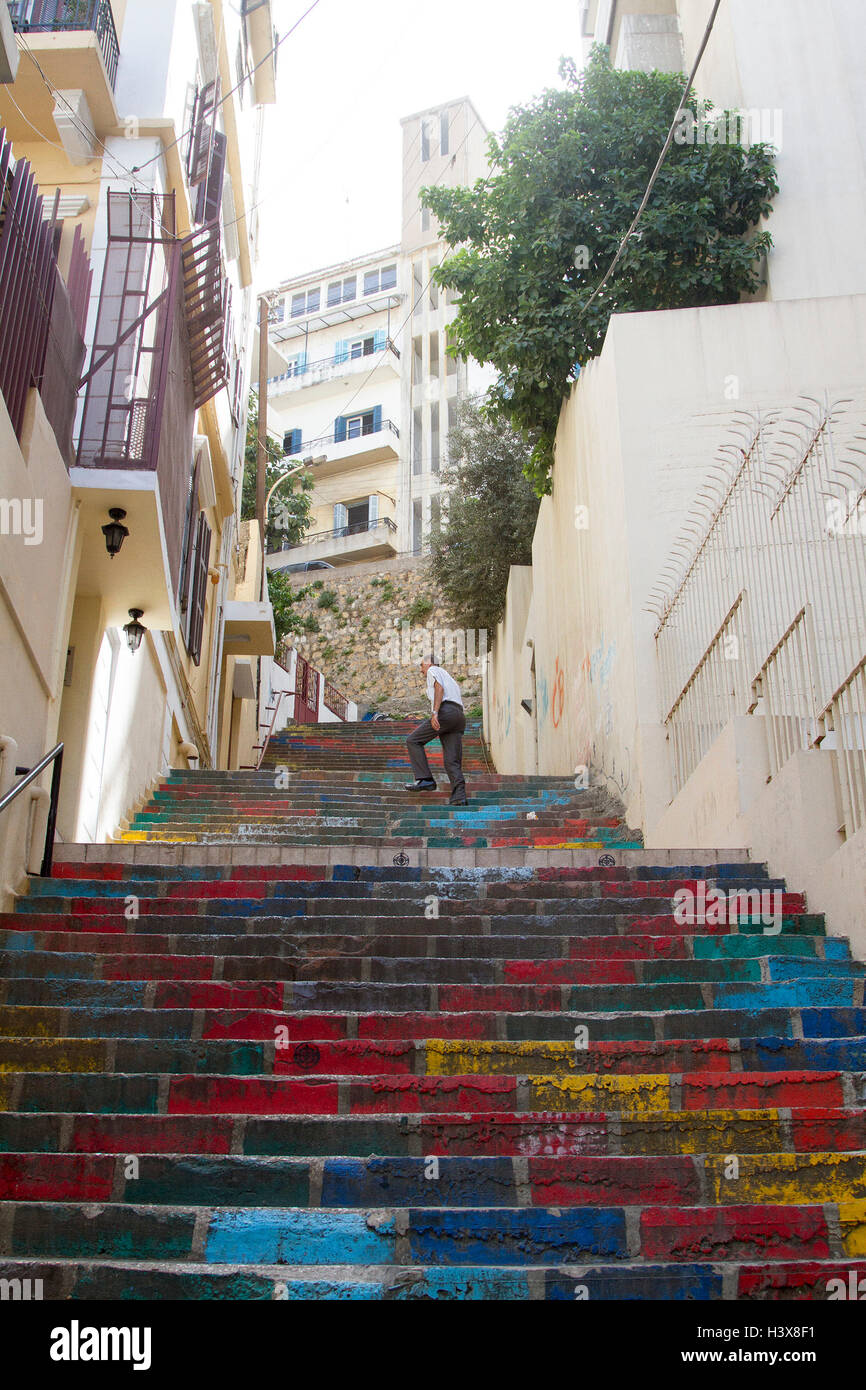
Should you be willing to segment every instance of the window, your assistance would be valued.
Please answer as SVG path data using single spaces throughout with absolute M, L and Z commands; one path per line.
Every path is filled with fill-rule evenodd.
M 440 113 L 440 154 L 444 156 L 449 153 L 449 114 L 446 110 Z
M 203 512 L 199 514 L 196 540 L 195 559 L 192 568 L 192 579 L 187 617 L 188 621 L 186 637 L 187 649 L 196 667 L 200 664 L 208 579 L 208 570 L 212 536 Z
M 439 292 L 438 287 L 433 277 L 433 273 L 438 265 L 435 261 L 430 264 L 430 276 L 429 289 L 430 309 L 434 312 L 438 310 L 439 302 Z
M 396 286 L 396 264 L 364 273 L 363 290 L 365 296 L 383 292 Z
M 285 432 L 283 442 L 284 453 L 287 455 L 293 455 L 299 453 L 301 449 L 302 437 L 302 431 L 299 429 L 292 429 Z
M 434 331 L 430 334 L 429 341 L 429 374 L 431 378 L 438 379 L 439 375 L 439 333 Z
M 458 369 L 458 359 L 446 352 L 446 376 L 451 377 L 456 376 Z M 454 338 L 450 328 L 447 332 L 447 346 L 450 348 L 453 344 Z
M 420 554 L 422 549 L 422 528 L 423 524 L 422 499 L 417 498 L 413 500 L 413 512 L 412 543 L 413 553 Z
M 422 470 L 422 447 L 423 441 L 422 418 L 422 410 L 416 407 L 413 411 L 413 438 L 412 457 L 414 474 L 420 474 Z
M 356 439 L 379 431 L 382 427 L 382 410 L 380 405 L 371 409 L 348 416 L 337 417 L 335 421 L 334 442 L 338 443 Z
M 422 232 L 426 232 L 430 230 L 430 210 L 426 206 L 422 205 L 421 210 L 421 228 Z
M 371 355 L 377 352 L 384 351 L 387 345 L 385 330 L 383 329 L 359 338 L 342 340 L 337 342 L 334 349 L 334 360 L 335 364 Z
M 431 405 L 431 471 L 438 473 L 440 466 L 440 435 L 439 431 L 440 409 L 438 402 Z
M 422 120 L 420 129 L 421 151 L 421 161 L 425 162 L 429 161 L 431 154 L 431 123 L 427 120 Z
M 413 262 L 413 294 L 414 312 L 416 315 L 421 314 L 423 305 L 423 267 L 420 261 Z
M 327 306 L 332 307 L 355 299 L 356 295 L 357 277 L 351 276 L 328 284 L 327 291 Z
M 307 290 L 292 294 L 291 315 L 294 318 L 318 311 L 320 307 L 320 288 Z
M 422 353 L 422 339 L 420 335 L 413 338 L 412 371 L 412 384 L 417 385 L 421 383 L 422 379 L 423 366 Z

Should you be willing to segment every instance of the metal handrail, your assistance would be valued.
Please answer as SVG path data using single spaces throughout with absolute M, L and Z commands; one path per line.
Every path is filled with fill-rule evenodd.
M 281 699 L 287 695 L 294 695 L 296 691 L 290 691 L 282 689 L 276 693 L 277 697 L 267 735 L 264 742 L 261 746 L 260 754 L 256 766 L 256 771 L 260 770 L 273 732 L 280 706 Z
M 0 800 L 0 814 L 17 798 L 20 793 L 42 773 L 49 764 L 53 763 L 49 808 L 43 857 L 39 876 L 50 877 L 52 873 L 53 853 L 53 846 L 58 806 L 64 744 L 59 743 L 7 793 Z

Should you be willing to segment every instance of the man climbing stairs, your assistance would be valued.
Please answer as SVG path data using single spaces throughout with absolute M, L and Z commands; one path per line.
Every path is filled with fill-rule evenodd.
M 406 722 L 296 728 L 272 740 L 260 772 L 172 772 L 116 843 L 61 848 L 54 879 L 36 879 L 0 929 L 0 1279 L 42 1280 L 46 1299 L 825 1299 L 866 1274 L 866 971 L 801 898 L 738 852 L 646 851 L 596 791 L 576 791 L 568 779 L 503 777 L 488 771 L 476 728 L 465 741 L 469 806 L 404 792 Z

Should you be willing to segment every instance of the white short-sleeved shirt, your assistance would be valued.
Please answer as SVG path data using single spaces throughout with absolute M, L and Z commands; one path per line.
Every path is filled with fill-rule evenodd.
M 427 673 L 427 693 L 430 699 L 432 709 L 435 695 L 435 682 L 439 682 L 443 690 L 443 701 L 451 701 L 463 707 L 463 702 L 459 686 L 452 676 L 439 666 L 431 665 Z

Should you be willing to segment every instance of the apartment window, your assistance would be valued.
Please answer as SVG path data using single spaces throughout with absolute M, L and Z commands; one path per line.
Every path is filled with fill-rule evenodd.
M 423 205 L 421 207 L 421 228 L 422 232 L 426 232 L 430 230 L 430 209 Z
M 396 287 L 396 264 L 367 272 L 364 276 L 364 296 L 371 295 Z
M 427 162 L 431 157 L 431 123 L 427 120 L 422 120 L 420 133 L 421 147 L 421 162 Z
M 291 315 L 294 318 L 318 311 L 320 307 L 320 288 L 307 290 L 292 294 Z
M 339 340 L 335 346 L 334 355 L 334 360 L 336 364 L 370 355 L 385 350 L 387 343 L 385 330 L 381 329 L 367 335 L 353 339 Z
M 284 432 L 283 446 L 285 455 L 293 455 L 299 453 L 301 449 L 302 439 L 302 431 L 299 429 L 292 429 Z
M 421 314 L 423 305 L 423 267 L 421 261 L 417 261 L 413 263 L 413 295 L 414 311 L 416 315 Z
M 413 413 L 412 449 L 413 473 L 419 475 L 422 471 L 422 447 L 423 443 L 422 412 L 420 408 L 414 408 Z
M 196 540 L 195 557 L 192 568 L 192 578 L 186 639 L 187 649 L 196 667 L 200 664 L 208 579 L 208 572 L 212 535 L 203 512 L 199 516 Z
M 417 385 L 421 383 L 422 379 L 423 366 L 422 351 L 422 338 L 420 335 L 413 338 L 412 373 L 412 384 Z
M 433 378 L 438 379 L 440 370 L 439 355 L 439 333 L 435 331 L 430 334 L 429 343 L 429 375 Z
M 434 403 L 431 407 L 431 471 L 438 474 L 440 467 L 440 408 L 438 403 Z
M 438 287 L 433 277 L 433 273 L 437 266 L 437 262 L 431 262 L 430 267 L 429 298 L 431 311 L 437 311 L 439 304 L 439 292 Z
M 446 376 L 451 377 L 456 376 L 458 369 L 458 359 L 446 351 Z M 449 350 L 454 341 L 451 330 L 447 330 L 447 343 Z
M 449 153 L 449 112 L 443 111 L 440 115 L 440 154 L 444 156 Z
M 354 300 L 356 296 L 357 277 L 353 276 L 329 283 L 327 290 L 327 307 L 337 306 L 342 303 Z
M 382 427 L 382 413 L 381 406 L 376 406 L 369 410 L 358 412 L 350 416 L 341 416 L 336 418 L 334 435 L 335 443 L 356 439 L 379 431 Z
M 413 547 L 413 553 L 417 554 L 421 553 L 423 537 L 423 520 L 422 499 L 418 498 L 413 500 L 413 524 L 412 529 Z

